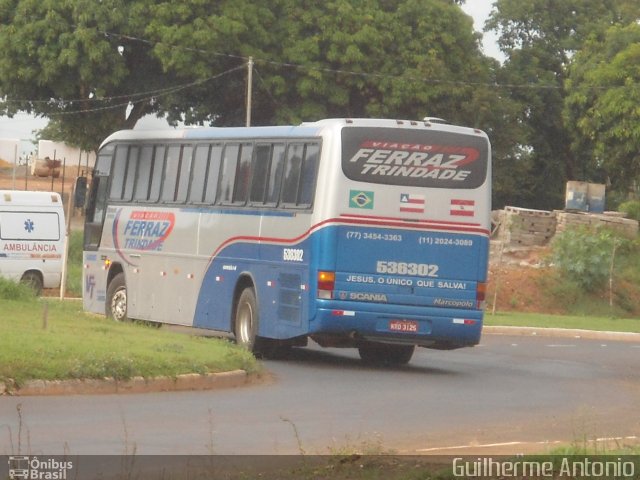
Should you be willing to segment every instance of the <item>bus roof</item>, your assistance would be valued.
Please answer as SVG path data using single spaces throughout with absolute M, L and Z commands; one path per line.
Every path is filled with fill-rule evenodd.
M 257 127 L 188 127 L 177 129 L 145 130 L 123 130 L 114 133 L 104 140 L 103 145 L 113 141 L 124 140 L 134 140 L 181 139 L 201 140 L 208 139 L 236 139 L 262 137 L 266 138 L 281 137 L 285 138 L 298 137 L 311 137 L 318 136 L 320 129 L 318 128 L 295 126 L 259 126 Z
M 121 140 L 144 140 L 189 139 L 194 140 L 217 139 L 270 138 L 293 138 L 297 137 L 306 138 L 319 136 L 323 130 L 348 126 L 399 128 L 419 128 L 479 135 L 486 135 L 481 130 L 437 122 L 431 122 L 427 119 L 419 121 L 413 120 L 346 118 L 335 118 L 303 123 L 298 126 L 267 126 L 245 127 L 188 127 L 173 129 L 145 130 L 122 130 L 114 133 L 104 140 L 101 147 L 110 142 Z

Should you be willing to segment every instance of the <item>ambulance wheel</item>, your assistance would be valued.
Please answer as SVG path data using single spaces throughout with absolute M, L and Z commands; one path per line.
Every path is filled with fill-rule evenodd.
M 235 307 L 234 330 L 236 343 L 240 346 L 254 353 L 257 351 L 257 337 L 259 321 L 259 313 L 254 289 L 250 287 L 243 289 L 238 299 Z
M 366 363 L 381 365 L 388 365 L 392 366 L 405 365 L 410 361 L 415 350 L 415 345 L 401 345 L 370 342 L 366 342 L 359 346 L 359 354 L 362 360 Z
M 127 293 L 124 273 L 118 273 L 110 282 L 107 289 L 106 308 L 106 316 L 120 322 L 124 322 L 129 320 L 127 316 Z
M 43 282 L 42 278 L 40 274 L 36 272 L 29 271 L 24 273 L 21 279 L 22 283 L 32 288 L 36 295 L 39 296 L 42 292 L 43 286 Z

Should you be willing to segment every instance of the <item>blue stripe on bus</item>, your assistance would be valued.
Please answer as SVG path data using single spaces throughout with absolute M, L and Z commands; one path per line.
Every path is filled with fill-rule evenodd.
M 186 207 L 178 209 L 180 212 L 203 213 L 219 215 L 235 215 L 254 216 L 277 217 L 283 217 L 288 218 L 296 216 L 299 211 L 282 211 L 258 209 L 238 209 L 228 208 L 230 209 L 218 208 L 213 209 L 210 207 Z

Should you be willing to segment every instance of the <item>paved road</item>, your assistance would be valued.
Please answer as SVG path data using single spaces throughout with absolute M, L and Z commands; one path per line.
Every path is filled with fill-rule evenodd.
M 472 445 L 481 450 L 495 443 L 499 452 L 518 450 L 524 442 L 546 442 L 640 436 L 640 343 L 495 335 L 485 335 L 479 347 L 448 352 L 419 349 L 409 366 L 395 369 L 371 368 L 361 364 L 355 351 L 312 348 L 296 350 L 291 360 L 265 362 L 274 378 L 262 384 L 226 391 L 120 395 L 56 397 L 0 397 L 0 454 L 21 452 L 35 454 L 207 454 L 328 453 L 346 448 L 393 448 L 402 453 L 443 451 L 455 453 L 460 446 Z M 17 412 L 20 404 L 22 423 Z

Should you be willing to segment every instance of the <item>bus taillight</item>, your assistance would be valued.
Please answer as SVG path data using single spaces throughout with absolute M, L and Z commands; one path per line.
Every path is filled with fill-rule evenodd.
M 476 296 L 477 304 L 478 308 L 484 308 L 486 297 L 486 290 L 487 284 L 483 282 L 478 282 L 476 292 Z
M 332 299 L 335 286 L 335 272 L 325 271 L 319 271 L 317 279 L 318 279 L 318 292 L 317 296 L 321 299 Z

